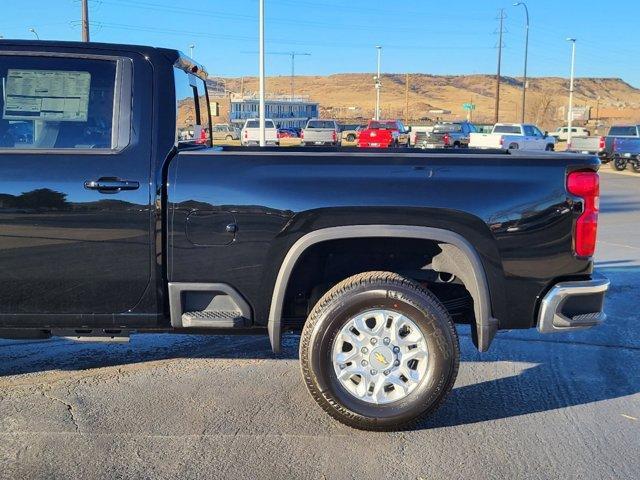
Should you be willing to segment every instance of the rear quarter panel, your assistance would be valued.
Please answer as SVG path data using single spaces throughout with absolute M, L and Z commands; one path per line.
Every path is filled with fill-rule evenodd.
M 575 218 L 572 200 L 565 191 L 566 170 L 599 165 L 597 158 L 567 154 L 470 154 L 466 155 L 382 152 L 336 153 L 267 149 L 260 153 L 245 151 L 216 152 L 211 150 L 180 154 L 169 165 L 169 243 L 168 274 L 169 281 L 223 282 L 232 285 L 244 295 L 252 306 L 256 323 L 266 325 L 273 286 L 280 265 L 289 248 L 306 233 L 325 227 L 365 224 L 387 224 L 429 226 L 451 230 L 465 237 L 479 253 L 488 279 L 494 316 L 500 320 L 502 328 L 529 328 L 532 324 L 538 297 L 556 279 L 590 274 L 592 265 L 588 259 L 576 259 L 572 252 L 572 231 Z M 197 210 L 231 212 L 239 227 L 234 239 L 228 245 L 200 246 L 192 244 L 185 234 L 185 222 L 189 213 Z

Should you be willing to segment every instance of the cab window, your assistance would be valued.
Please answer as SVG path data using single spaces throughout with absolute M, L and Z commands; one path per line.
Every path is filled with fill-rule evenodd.
M 174 80 L 176 100 L 176 144 L 181 145 L 210 144 L 210 132 L 208 102 L 207 95 L 204 83 L 201 79 L 179 68 L 174 68 Z
M 117 60 L 108 60 L 60 57 L 0 55 L 0 113 L 0 149 L 114 149 L 124 147 L 128 143 L 128 131 L 122 133 L 126 138 L 118 139 L 114 132 L 114 119 L 118 120 L 114 110 L 118 64 Z

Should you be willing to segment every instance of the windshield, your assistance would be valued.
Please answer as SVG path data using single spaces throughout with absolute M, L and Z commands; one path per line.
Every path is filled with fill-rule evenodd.
M 493 133 L 514 134 L 519 134 L 521 133 L 520 126 L 516 125 L 496 125 L 493 130 Z
M 433 131 L 435 133 L 442 133 L 459 132 L 463 129 L 461 124 L 455 124 L 451 123 L 453 124 L 438 124 L 434 126 Z
M 396 130 L 398 129 L 397 124 L 396 122 L 388 122 L 372 121 L 371 123 L 370 121 L 368 128 L 371 129 L 385 129 Z
M 319 120 L 312 120 L 307 123 L 307 128 L 318 129 L 334 129 L 335 125 L 333 121 Z
M 259 128 L 259 121 L 257 120 L 249 120 L 251 121 L 247 121 L 245 128 Z M 265 128 L 275 128 L 273 121 L 267 120 L 265 122 Z

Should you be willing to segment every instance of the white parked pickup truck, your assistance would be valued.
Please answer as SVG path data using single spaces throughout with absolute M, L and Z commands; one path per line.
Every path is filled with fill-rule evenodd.
M 247 119 L 241 131 L 241 144 L 244 146 L 259 145 L 259 119 Z M 267 145 L 278 145 L 279 143 L 277 129 L 273 120 L 269 119 L 265 119 L 265 139 Z
M 499 149 L 540 150 L 553 151 L 555 146 L 556 139 L 543 132 L 534 125 L 526 124 L 498 123 L 493 128 L 491 133 L 470 133 L 469 147 L 488 149 L 490 148 Z

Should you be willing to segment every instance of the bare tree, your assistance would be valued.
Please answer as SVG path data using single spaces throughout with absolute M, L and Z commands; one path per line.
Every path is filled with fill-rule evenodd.
M 545 128 L 553 126 L 557 119 L 556 116 L 556 106 L 553 97 L 548 93 L 543 91 L 530 96 L 533 97 L 529 103 L 528 116 L 533 118 L 534 123 Z

